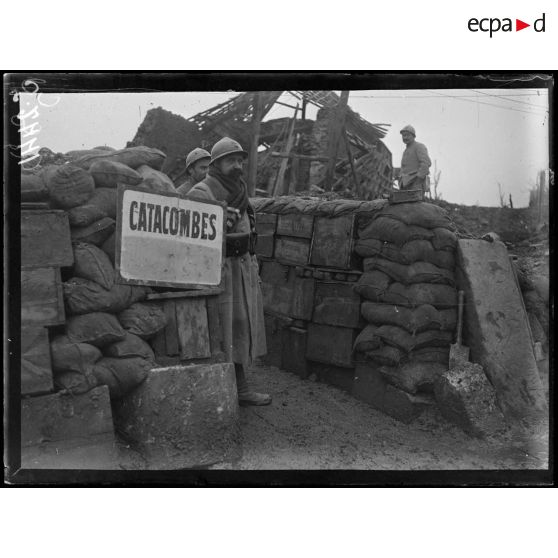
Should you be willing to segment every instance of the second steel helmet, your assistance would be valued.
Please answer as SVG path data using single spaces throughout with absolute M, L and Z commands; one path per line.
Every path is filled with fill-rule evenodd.
M 210 159 L 211 157 L 210 153 L 204 149 L 200 148 L 195 148 L 187 155 L 186 162 L 186 170 L 192 165 L 198 161 L 204 159 Z
M 416 137 L 416 133 L 414 127 L 410 125 L 406 125 L 400 130 L 400 134 L 401 133 L 405 131 L 409 132 L 414 136 Z
M 216 143 L 213 147 L 211 151 L 211 159 L 210 164 L 221 158 L 228 155 L 235 154 L 242 154 L 245 158 L 249 154 L 245 151 L 244 151 L 241 145 L 236 141 L 228 137 L 224 137 Z

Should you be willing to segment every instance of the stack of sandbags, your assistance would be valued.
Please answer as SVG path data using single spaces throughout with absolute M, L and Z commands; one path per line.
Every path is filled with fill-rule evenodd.
M 389 204 L 369 219 L 360 219 L 355 250 L 363 259 L 363 273 L 354 289 L 362 296 L 361 313 L 368 324 L 356 339 L 354 349 L 360 356 L 376 364 L 384 379 L 392 385 L 409 393 L 415 393 L 419 390 L 432 390 L 435 377 L 447 370 L 449 350 L 456 324 L 455 250 L 457 239 L 453 225 L 444 210 L 432 203 L 413 203 Z
M 51 206 L 66 210 L 70 224 L 74 258 L 71 277 L 62 284 L 66 315 L 65 334 L 56 336 L 51 343 L 51 354 L 56 387 L 83 394 L 97 385 L 107 384 L 112 398 L 120 398 L 143 381 L 154 363 L 153 351 L 146 341 L 166 325 L 166 318 L 159 308 L 142 302 L 150 289 L 117 283 L 114 266 L 117 199 L 117 184 L 143 187 L 155 191 L 170 191 L 168 177 L 157 170 L 162 165 L 165 155 L 158 150 L 144 147 L 135 147 L 121 150 L 96 149 L 85 152 L 70 152 L 74 162 L 45 168 L 41 177 L 46 186 Z

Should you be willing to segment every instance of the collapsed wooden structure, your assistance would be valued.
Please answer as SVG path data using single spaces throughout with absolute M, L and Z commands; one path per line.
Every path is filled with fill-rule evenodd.
M 209 149 L 221 137 L 228 136 L 240 142 L 250 153 L 247 177 L 251 193 L 267 196 L 291 194 L 317 187 L 327 191 L 343 192 L 348 197 L 368 200 L 378 198 L 392 187 L 392 156 L 382 140 L 386 133 L 386 124 L 371 124 L 348 106 L 349 91 L 345 91 L 339 96 L 331 91 L 262 91 L 242 93 L 225 102 L 195 115 L 186 120 L 160 108 L 150 110 L 134 138 L 127 146 L 143 145 L 173 152 L 171 157 L 167 157 L 165 171 L 178 186 L 185 178 L 185 158 L 189 150 L 199 146 Z M 293 117 L 264 120 L 276 104 L 293 109 Z M 319 108 L 314 121 L 307 118 L 307 108 L 309 104 Z M 285 93 L 292 99 L 290 104 L 280 100 Z

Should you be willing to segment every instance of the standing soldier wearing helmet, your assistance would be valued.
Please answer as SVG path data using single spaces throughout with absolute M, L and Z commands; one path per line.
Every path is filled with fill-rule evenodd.
M 407 145 L 402 157 L 400 173 L 400 190 L 421 189 L 428 192 L 427 178 L 431 164 L 427 149 L 424 144 L 415 141 L 416 133 L 413 126 L 408 125 L 400 130 L 402 137 L 402 141 Z
M 187 155 L 186 162 L 186 169 L 187 179 L 177 188 L 177 192 L 183 195 L 188 193 L 193 186 L 204 179 L 207 173 L 209 163 L 211 156 L 209 152 L 201 148 L 196 148 Z
M 223 266 L 223 278 L 224 292 L 219 295 L 219 313 L 223 330 L 223 335 L 226 360 L 235 364 L 239 405 L 266 405 L 272 402 L 268 394 L 254 392 L 248 386 L 245 375 L 245 369 L 257 357 L 266 353 L 266 347 L 262 295 L 260 287 L 257 261 L 254 254 L 255 242 L 255 213 L 249 201 L 247 187 L 242 177 L 243 164 L 248 156 L 239 143 L 226 137 L 216 143 L 211 152 L 211 159 L 206 178 L 194 186 L 188 193 L 188 198 L 195 199 L 225 201 L 227 206 L 226 241 L 226 255 Z

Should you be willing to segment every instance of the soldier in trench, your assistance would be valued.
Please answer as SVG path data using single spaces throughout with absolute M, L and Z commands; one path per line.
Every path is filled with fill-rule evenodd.
M 429 191 L 428 175 L 431 162 L 427 149 L 425 145 L 416 141 L 416 133 L 414 127 L 410 125 L 407 125 L 400 130 L 403 142 L 406 146 L 402 157 L 399 182 L 401 190 L 418 190 Z
M 271 396 L 253 391 L 248 385 L 245 374 L 246 369 L 256 357 L 261 356 L 266 353 L 266 346 L 262 298 L 255 249 L 255 213 L 249 201 L 247 187 L 242 177 L 243 164 L 248 156 L 239 143 L 226 137 L 216 143 L 211 152 L 211 159 L 206 177 L 189 191 L 187 197 L 192 199 L 225 201 L 227 206 L 226 248 L 223 271 L 224 292 L 219 295 L 219 313 L 223 329 L 224 347 L 227 362 L 234 362 L 235 367 L 239 405 L 267 405 L 271 403 Z
M 187 178 L 181 185 L 177 187 L 177 191 L 179 194 L 184 195 L 188 193 L 194 185 L 203 180 L 206 176 L 211 156 L 205 149 L 199 148 L 195 148 L 187 155 L 186 162 L 186 169 Z

